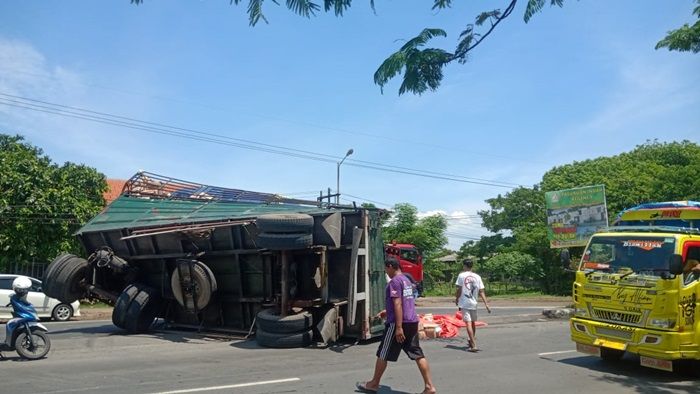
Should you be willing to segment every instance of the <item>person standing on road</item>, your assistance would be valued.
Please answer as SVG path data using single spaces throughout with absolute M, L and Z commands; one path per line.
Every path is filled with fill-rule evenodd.
M 473 262 L 468 258 L 463 261 L 463 266 L 464 270 L 459 275 L 455 284 L 456 286 L 455 303 L 460 307 L 466 327 L 468 340 L 468 350 L 474 353 L 478 351 L 475 340 L 477 313 L 477 295 L 480 296 L 488 313 L 491 313 L 484 291 L 484 286 L 481 276 L 472 272 Z
M 381 378 L 388 365 L 388 361 L 396 362 L 402 349 L 410 359 L 415 361 L 424 381 L 423 394 L 435 394 L 436 390 L 432 382 L 429 364 L 419 344 L 418 327 L 419 319 L 415 311 L 415 300 L 413 296 L 413 287 L 411 281 L 402 274 L 398 260 L 392 256 L 387 256 L 385 262 L 385 271 L 390 279 L 386 288 L 386 310 L 379 313 L 378 317 L 386 316 L 386 321 L 384 333 L 376 354 L 377 357 L 373 377 L 370 381 L 357 383 L 356 388 L 362 392 L 371 393 L 376 393 L 379 388 Z

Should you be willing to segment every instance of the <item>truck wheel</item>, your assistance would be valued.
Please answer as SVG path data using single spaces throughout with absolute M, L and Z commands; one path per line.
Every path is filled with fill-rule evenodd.
M 193 267 L 191 272 L 194 289 L 197 297 L 196 302 L 197 308 L 201 310 L 208 305 L 212 298 L 212 294 L 217 288 L 216 280 L 211 270 L 204 264 L 198 261 Z M 174 296 L 179 304 L 184 307 L 185 305 L 185 296 L 181 287 L 179 270 L 176 267 L 171 277 L 171 286 Z
M 601 347 L 600 352 L 601 358 L 605 361 L 613 362 L 618 361 L 622 358 L 625 352 L 625 351 L 621 350 L 605 348 L 606 347 Z
M 122 329 L 126 329 L 125 323 L 126 315 L 129 306 L 138 292 L 138 287 L 135 285 L 128 285 L 122 292 L 117 299 L 112 314 L 112 318 L 113 324 L 117 327 Z
M 297 333 L 271 333 L 258 329 L 256 332 L 256 340 L 259 345 L 272 348 L 296 348 L 309 346 L 312 342 L 313 336 L 313 330 L 308 330 Z
M 130 333 L 142 333 L 148 330 L 159 313 L 161 305 L 160 298 L 156 290 L 148 286 L 138 287 L 138 292 L 129 305 L 125 315 L 124 325 L 126 330 Z
M 256 220 L 256 224 L 260 232 L 275 233 L 308 233 L 312 232 L 314 224 L 314 220 L 312 216 L 305 214 L 291 213 L 289 214 L 268 214 L 259 216 Z
M 312 235 L 304 233 L 260 233 L 257 237 L 257 241 L 258 247 L 273 250 L 287 250 L 304 249 L 312 245 Z
M 259 312 L 256 317 L 256 324 L 258 329 L 270 333 L 277 333 L 284 334 L 297 333 L 301 331 L 309 330 L 312 326 L 312 321 L 313 321 L 311 313 L 305 311 L 295 314 L 293 314 L 282 317 L 272 309 L 264 309 Z
M 44 293 L 65 303 L 71 303 L 77 300 L 83 296 L 85 292 L 80 285 L 81 281 L 86 278 L 88 271 L 88 264 L 85 259 L 72 255 L 61 255 L 53 261 L 47 270 L 45 277 Z

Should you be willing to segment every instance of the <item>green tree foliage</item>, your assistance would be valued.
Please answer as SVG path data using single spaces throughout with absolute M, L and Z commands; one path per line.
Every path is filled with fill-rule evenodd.
M 447 223 L 444 217 L 440 215 L 433 215 L 419 220 L 417 214 L 418 212 L 416 207 L 411 204 L 403 203 L 394 205 L 394 213 L 391 219 L 383 228 L 383 236 L 386 243 L 394 241 L 398 243 L 407 243 L 415 245 L 423 254 L 426 258 L 430 258 L 440 253 L 443 247 L 447 242 L 445 231 L 447 227 Z
M 698 16 L 698 20 L 691 26 L 685 24 L 680 28 L 668 32 L 667 36 L 656 44 L 656 49 L 667 48 L 670 50 L 683 51 L 692 51 L 694 54 L 700 52 L 700 0 L 696 0 L 698 6 L 694 9 L 693 14 Z
M 493 279 L 497 279 L 507 284 L 521 280 L 541 280 L 544 276 L 544 272 L 542 268 L 542 263 L 529 254 L 514 251 L 510 252 L 500 253 L 486 260 L 479 265 L 479 271 L 484 274 Z
M 410 92 L 419 95 L 429 90 L 434 91 L 439 87 L 443 79 L 443 68 L 453 62 L 466 63 L 471 53 L 481 42 L 487 38 L 502 21 L 510 16 L 516 7 L 518 0 L 502 0 L 505 7 L 481 12 L 474 18 L 474 22 L 467 24 L 459 35 L 453 52 L 438 48 L 424 48 L 430 39 L 437 37 L 446 37 L 448 33 L 438 28 L 425 28 L 415 37 L 409 40 L 396 52 L 392 54 L 379 66 L 374 75 L 374 81 L 382 89 L 391 79 L 403 73 L 399 94 Z M 292 12 L 306 18 L 311 18 L 321 11 L 332 12 L 341 18 L 352 5 L 352 0 L 286 0 L 285 5 Z M 699 52 L 700 48 L 700 20 L 692 26 L 685 25 L 678 29 L 672 31 L 656 45 L 657 49 L 666 47 L 670 50 Z M 563 7 L 564 0 L 521 0 L 526 2 L 523 20 L 527 24 L 533 16 L 541 11 L 546 5 Z M 254 26 L 261 21 L 268 22 L 263 10 L 264 0 L 247 0 L 247 11 L 250 25 Z M 447 9 L 452 6 L 453 0 L 432 0 L 431 11 Z M 244 0 L 229 0 L 232 5 L 240 5 Z M 368 0 L 370 7 L 375 11 L 375 0 Z M 131 0 L 132 4 L 142 4 L 145 0 Z M 692 12 L 700 17 L 700 6 Z M 281 2 L 277 0 L 272 0 L 273 4 L 280 6 Z
M 0 134 L 0 272 L 5 271 L 10 264 L 34 261 L 48 261 L 63 251 L 78 252 L 80 247 L 72 234 L 84 223 L 101 210 L 105 203 L 102 193 L 107 189 L 105 177 L 92 168 L 67 162 L 60 166 L 51 162 L 50 158 L 44 155 L 42 150 L 25 142 L 23 137 Z
M 543 290 L 550 293 L 569 293 L 571 274 L 563 271 L 559 264 L 559 251 L 549 247 L 546 230 L 546 215 L 544 192 L 599 184 L 605 185 L 608 210 L 611 221 L 623 209 L 642 203 L 654 201 L 697 200 L 700 196 L 700 145 L 688 141 L 665 143 L 651 141 L 637 147 L 631 151 L 615 156 L 592 159 L 556 167 L 544 174 L 541 183 L 531 188 L 522 187 L 488 200 L 489 209 L 479 212 L 486 228 L 495 233 L 501 234 L 503 238 L 490 237 L 463 245 L 460 253 L 470 253 L 483 259 L 508 251 L 524 253 L 531 256 L 540 264 Z M 572 256 L 580 256 L 583 248 L 573 248 Z

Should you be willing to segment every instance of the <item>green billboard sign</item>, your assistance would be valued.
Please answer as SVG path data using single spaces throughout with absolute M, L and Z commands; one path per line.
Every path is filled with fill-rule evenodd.
M 585 246 L 588 240 L 593 233 L 608 226 L 607 210 L 606 205 L 604 184 L 585 187 L 555 191 L 545 193 L 547 216 L 548 239 L 552 248 L 561 248 L 577 246 Z

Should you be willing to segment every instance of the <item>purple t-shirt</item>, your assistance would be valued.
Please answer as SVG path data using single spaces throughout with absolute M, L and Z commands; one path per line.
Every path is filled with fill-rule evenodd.
M 391 279 L 387 285 L 386 290 L 386 303 L 387 323 L 395 323 L 396 321 L 393 300 L 395 298 L 402 298 L 403 322 L 418 322 L 418 317 L 415 311 L 415 304 L 413 294 L 413 287 L 411 281 L 402 274 L 398 274 Z

